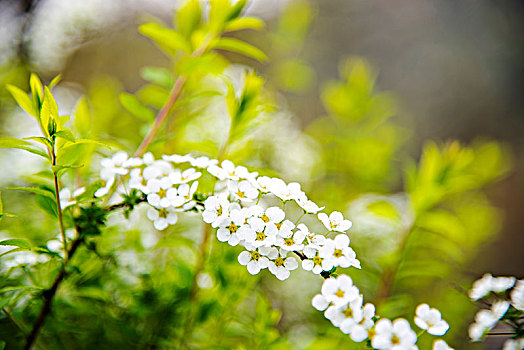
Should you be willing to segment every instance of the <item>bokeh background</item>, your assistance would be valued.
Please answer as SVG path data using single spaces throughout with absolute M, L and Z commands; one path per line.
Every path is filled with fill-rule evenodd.
M 520 1 L 407 1 L 365 0 L 297 1 L 258 0 L 251 3 L 248 13 L 267 20 L 267 29 L 260 33 L 242 32 L 237 35 L 263 49 L 271 59 L 266 65 L 235 55 L 226 55 L 232 62 L 254 66 L 264 76 L 276 102 L 281 107 L 280 125 L 285 124 L 284 135 L 266 134 L 265 138 L 280 144 L 290 154 L 280 157 L 258 152 L 260 160 L 256 161 L 238 151 L 237 159 L 259 166 L 268 166 L 289 181 L 301 181 L 319 201 L 335 198 L 334 203 L 345 205 L 351 201 L 348 217 L 356 222 L 360 207 L 372 196 L 386 196 L 388 201 L 401 208 L 406 203 L 401 194 L 405 189 L 402 173 L 408 159 L 419 160 L 429 139 L 439 144 L 451 139 L 467 144 L 484 140 L 496 140 L 510 157 L 512 167 L 484 190 L 494 210 L 492 227 L 487 223 L 479 229 L 490 231 L 461 270 L 472 280 L 485 272 L 523 277 L 524 257 L 524 112 L 524 3 Z M 47 82 L 59 72 L 63 77 L 62 88 L 57 92 L 60 108 L 67 115 L 81 95 L 88 95 L 101 113 L 115 118 L 126 113 L 118 103 L 118 92 L 135 92 L 145 83 L 138 73 L 143 66 L 170 66 L 170 61 L 146 38 L 138 34 L 136 26 L 154 15 L 170 23 L 177 1 L 96 1 L 41 0 L 37 1 L 4 1 L 0 1 L 0 82 L 24 85 L 29 71 L 37 72 Z M 318 181 L 331 181 L 330 170 L 318 170 L 326 156 L 314 149 L 326 139 L 335 142 L 366 132 L 365 112 L 338 125 L 348 128 L 329 134 L 333 129 L 322 127 L 325 115 L 337 115 L 338 101 L 357 97 L 336 93 L 336 81 L 345 76 L 353 88 L 349 72 L 366 75 L 364 79 L 378 97 L 373 102 L 387 110 L 382 118 L 388 130 L 377 130 L 377 134 L 389 140 L 387 152 L 369 152 L 364 143 L 346 147 L 369 157 L 367 161 L 356 160 L 350 167 L 331 172 L 346 174 L 348 178 L 323 187 Z M 297 320 L 289 313 L 269 278 L 259 283 L 270 296 L 272 307 L 285 311 L 279 328 L 287 331 L 292 348 L 307 348 L 315 337 L 302 337 L 312 328 L 293 328 L 288 325 Z M 25 134 L 30 126 L 18 121 L 22 117 L 2 86 L 0 90 L 0 128 L 2 135 Z M 13 152 L 2 150 L 0 154 L 0 186 L 11 185 L 34 164 L 20 156 L 13 162 Z M 374 162 L 387 164 L 370 175 L 362 175 Z M 486 343 L 493 349 L 500 348 L 500 340 Z M 484 221 L 480 210 L 477 219 L 473 213 L 470 220 Z M 180 151 L 191 146 L 171 145 Z M 109 134 L 119 138 L 119 133 L 113 129 Z M 355 160 L 363 156 L 349 153 Z M 126 146 L 133 150 L 130 139 Z M 343 191 L 333 194 L 342 185 Z

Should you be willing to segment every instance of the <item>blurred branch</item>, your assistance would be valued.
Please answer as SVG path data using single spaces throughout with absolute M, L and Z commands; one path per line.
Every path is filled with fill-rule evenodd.
M 26 331 L 24 326 L 8 311 L 4 306 L 1 310 L 13 323 L 21 332 L 24 336 L 27 334 L 27 331 Z

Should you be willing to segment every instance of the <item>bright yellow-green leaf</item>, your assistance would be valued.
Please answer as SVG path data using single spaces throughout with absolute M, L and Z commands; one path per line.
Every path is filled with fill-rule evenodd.
M 50 136 L 49 135 L 47 128 L 51 119 L 57 121 L 58 117 L 58 108 L 55 100 L 50 91 L 48 87 L 44 87 L 44 96 L 42 106 L 40 112 L 40 118 L 44 133 L 46 133 L 46 136 Z
M 45 189 L 37 187 L 11 187 L 6 189 L 11 190 L 18 190 L 32 193 L 42 195 L 54 200 L 55 196 L 54 192 L 49 191 Z
M 147 66 L 140 69 L 140 74 L 143 79 L 156 84 L 163 87 L 170 89 L 174 83 L 172 74 L 168 69 L 161 67 L 155 67 Z
M 61 138 L 74 143 L 76 140 L 74 136 L 70 130 L 64 129 L 55 133 L 54 135 Z
M 219 49 L 229 51 L 241 54 L 248 57 L 255 59 L 261 62 L 264 62 L 268 60 L 268 57 L 259 49 L 247 43 L 237 39 L 231 38 L 220 38 L 216 40 L 212 48 Z
M 26 92 L 15 86 L 8 84 L 6 86 L 8 90 L 21 108 L 29 114 L 34 117 L 37 118 L 37 113 L 35 110 L 33 102 Z
M 166 51 L 170 54 L 174 54 L 178 50 L 182 51 L 188 54 L 190 54 L 192 51 L 190 43 L 185 39 L 183 35 L 176 31 L 172 29 L 164 27 L 156 23 L 147 23 L 139 26 L 139 32 L 144 35 L 152 39 L 158 46 Z
M 137 97 L 131 94 L 123 92 L 119 96 L 119 100 L 123 107 L 129 112 L 136 117 L 144 121 L 149 122 L 153 121 L 155 118 L 154 112 L 145 106 L 140 102 Z
M 259 30 L 265 27 L 265 22 L 259 18 L 251 17 L 239 17 L 241 18 L 236 18 L 227 23 L 224 29 L 224 32 L 229 32 L 248 29 Z
M 200 1 L 196 0 L 188 0 L 177 12 L 176 17 L 175 15 L 176 22 L 175 24 L 179 31 L 187 38 L 189 38 L 195 29 L 200 25 L 201 19 L 201 12 Z
M 74 118 L 74 124 L 75 128 L 79 134 L 83 137 L 87 137 L 91 129 L 92 118 L 90 109 L 89 108 L 89 104 L 87 98 L 84 96 L 78 100 L 73 112 Z
M 43 86 L 40 80 L 36 74 L 32 73 L 31 72 L 29 83 L 30 81 L 30 87 L 35 107 L 36 107 L 37 112 L 38 112 L 41 106 L 43 97 Z
M 0 246 L 16 246 L 21 248 L 25 248 L 29 250 L 31 249 L 31 244 L 25 240 L 21 239 L 10 239 L 6 240 L 0 241 Z
M 36 154 L 43 157 L 49 160 L 49 156 L 44 152 L 41 149 L 33 148 L 34 146 L 30 143 L 26 141 L 10 137 L 1 137 L 0 140 L 0 148 L 8 148 L 19 149 L 27 151 L 31 153 Z
M 51 90 L 60 82 L 62 77 L 61 74 L 59 74 L 54 78 L 53 78 L 51 82 L 49 84 L 49 86 L 48 84 L 50 90 Z

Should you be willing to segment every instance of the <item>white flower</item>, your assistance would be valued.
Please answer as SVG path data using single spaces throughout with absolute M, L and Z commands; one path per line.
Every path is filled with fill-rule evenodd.
M 245 181 L 238 182 L 232 181 L 228 183 L 228 191 L 232 194 L 234 198 L 243 202 L 251 202 L 258 197 L 258 191 L 249 181 L 243 180 Z
M 516 285 L 515 287 L 511 292 L 510 296 L 512 305 L 517 309 L 521 311 L 524 311 L 524 280 L 519 280 Z
M 162 158 L 163 159 L 167 161 L 170 161 L 174 163 L 181 163 L 190 162 L 195 159 L 189 155 L 180 155 L 174 154 L 172 155 L 163 155 Z
M 100 176 L 103 180 L 107 181 L 112 178 L 113 178 L 117 175 L 127 175 L 128 169 L 123 166 L 126 161 L 128 157 L 127 153 L 123 151 L 120 151 L 116 153 L 110 158 L 105 158 L 101 160 L 102 168 L 100 172 Z
M 305 238 L 305 232 L 298 230 L 293 233 L 290 237 L 285 238 L 278 236 L 276 240 L 275 245 L 286 251 L 301 251 L 304 247 L 303 243 Z
M 407 320 L 401 318 L 397 319 L 392 322 L 388 319 L 383 318 L 376 322 L 375 329 L 376 334 L 372 340 L 372 346 L 380 350 L 392 350 L 417 349 L 416 345 L 417 337 L 415 333 L 411 328 Z
M 241 226 L 243 226 L 246 220 L 244 213 L 238 209 L 234 209 L 229 212 L 229 217 L 224 218 L 219 225 L 219 229 L 217 231 L 217 237 L 219 241 L 223 242 L 227 242 L 234 247 L 240 243 L 240 238 L 237 232 Z
M 493 328 L 498 321 L 504 316 L 508 309 L 510 305 L 510 303 L 506 301 L 498 301 L 493 304 L 490 310 L 480 310 L 475 316 L 475 322 L 471 324 L 468 330 L 470 338 L 474 341 L 477 341 L 481 339 L 485 333 L 487 331 Z
M 342 306 L 354 300 L 359 297 L 360 293 L 357 287 L 353 285 L 352 279 L 346 275 L 342 274 L 335 278 L 329 278 L 325 280 L 322 286 L 321 291 L 322 295 L 330 302 L 334 305 L 338 307 Z
M 311 271 L 315 274 L 319 274 L 323 271 L 322 264 L 323 259 L 313 250 L 307 249 L 306 250 L 307 246 L 303 251 L 306 256 L 308 259 L 302 261 L 302 268 L 307 271 Z
M 94 194 L 94 196 L 98 198 L 104 196 L 109 193 L 109 191 L 113 184 L 115 180 L 115 177 L 109 178 L 106 182 L 104 187 L 98 189 Z
M 340 329 L 345 333 L 350 334 L 351 339 L 356 342 L 361 342 L 368 338 L 368 331 L 374 326 L 373 318 L 375 315 L 375 305 L 368 303 L 358 313 L 354 313 L 353 317 L 342 322 Z
M 283 280 L 287 279 L 290 275 L 290 271 L 294 270 L 298 267 L 298 263 L 294 257 L 287 257 L 287 252 L 281 250 L 279 256 L 273 260 L 270 260 L 268 268 L 272 274 L 274 274 L 279 280 Z
M 317 204 L 310 200 L 305 196 L 296 199 L 296 203 L 303 209 L 305 213 L 310 214 L 316 214 L 320 211 L 324 209 L 326 207 L 319 207 Z
M 267 268 L 269 264 L 269 259 L 261 254 L 257 249 L 252 251 L 245 251 L 241 252 L 238 258 L 239 263 L 244 266 L 247 266 L 247 269 L 250 274 L 255 275 L 259 273 L 261 269 Z
M 185 202 L 189 202 L 192 201 L 194 193 L 195 193 L 198 187 L 198 181 L 194 181 L 189 187 L 189 184 L 185 183 L 179 186 L 177 190 L 179 196 L 183 198 Z
M 230 204 L 225 194 L 220 196 L 211 196 L 206 199 L 204 203 L 204 210 L 202 213 L 203 221 L 210 224 L 214 228 L 218 227 L 219 223 L 226 217 L 230 214 L 228 209 Z
M 147 182 L 147 186 L 149 194 L 147 196 L 147 200 L 150 205 L 159 208 L 166 208 L 170 206 L 170 201 L 167 197 L 167 190 L 171 188 L 172 183 L 168 177 L 162 177 L 161 179 L 153 178 Z
M 211 165 L 206 169 L 210 174 L 216 177 L 221 180 L 228 179 L 237 181 L 242 178 L 247 179 L 251 177 L 256 177 L 256 174 L 250 174 L 246 167 L 240 166 L 235 167 L 235 166 L 232 162 L 228 160 L 224 160 L 220 165 Z
M 68 188 L 64 188 L 59 192 L 60 202 L 61 208 L 64 209 L 77 203 L 76 198 L 85 192 L 85 187 L 80 187 L 72 193 L 71 192 Z
M 312 300 L 312 304 L 314 308 L 320 311 L 324 311 L 330 305 L 330 301 L 327 300 L 325 296 L 321 294 L 318 294 L 314 296 Z
M 178 218 L 176 212 L 169 209 L 163 208 L 158 210 L 154 208 L 149 208 L 147 213 L 147 217 L 154 222 L 154 227 L 158 230 L 163 230 L 169 226 L 167 225 L 174 225 L 177 221 Z
M 473 300 L 477 300 L 482 298 L 492 291 L 497 292 L 502 292 L 512 287 L 515 283 L 516 278 L 512 277 L 499 277 L 495 278 L 490 274 L 484 274 L 481 279 L 475 281 L 469 293 L 470 298 Z
M 270 191 L 271 182 L 271 178 L 270 178 L 266 176 L 261 176 L 257 178 L 256 179 L 252 177 L 248 179 L 254 187 L 258 189 L 261 193 L 269 193 Z
M 416 315 L 414 319 L 416 325 L 423 330 L 427 330 L 429 334 L 440 336 L 444 335 L 448 331 L 449 327 L 448 323 L 442 319 L 440 311 L 434 308 L 430 308 L 428 304 L 420 304 L 416 309 Z
M 521 339 L 509 339 L 504 343 L 503 348 L 502 350 L 520 350 L 524 349 L 524 338 L 519 338 Z
M 172 172 L 169 175 L 170 181 L 171 179 L 172 184 L 181 184 L 196 180 L 197 179 L 201 176 L 201 173 L 196 171 L 194 168 L 190 168 L 183 171 L 179 170 L 181 169 L 176 169 Z
M 335 211 L 328 216 L 326 213 L 318 213 L 318 219 L 323 223 L 326 228 L 330 231 L 344 232 L 350 229 L 352 225 L 351 221 L 344 218 L 341 212 Z
M 299 184 L 295 182 L 287 184 L 282 180 L 278 178 L 272 178 L 270 184 L 270 189 L 271 193 L 272 193 L 283 201 L 295 200 L 303 195 L 303 193 Z
M 258 247 L 263 247 L 263 246 L 267 247 L 271 246 L 275 243 L 277 238 L 278 230 L 275 225 L 270 226 L 266 226 L 266 225 L 262 219 L 257 217 L 252 217 L 248 219 L 249 226 L 254 230 L 256 235 L 254 241 L 250 242 L 253 246 Z
M 334 267 L 339 266 L 346 268 L 352 266 L 360 268 L 360 262 L 356 258 L 356 254 L 353 249 L 349 247 L 350 240 L 348 236 L 344 234 L 338 234 L 334 240 L 327 239 L 323 247 L 320 249 L 319 254 L 323 259 L 323 264 L 322 266 L 325 271 L 330 270 Z
M 434 341 L 432 349 L 435 350 L 455 350 L 449 346 L 444 340 L 440 339 L 435 341 Z
M 201 156 L 196 158 L 192 158 L 189 160 L 191 165 L 195 167 L 204 169 L 210 166 L 218 164 L 218 160 L 214 159 L 209 159 L 209 158 L 205 156 Z
M 333 305 L 328 308 L 325 312 L 325 317 L 332 322 L 335 327 L 340 327 L 342 323 L 346 320 L 352 319 L 355 317 L 361 319 L 363 300 L 362 296 L 359 295 L 354 299 L 352 301 L 338 307 Z M 350 327 L 345 327 L 345 329 L 340 329 L 346 334 L 350 334 Z
M 147 181 L 148 179 L 143 178 L 143 169 L 137 168 L 130 170 L 129 187 L 140 191 L 145 194 L 149 194 L 149 190 L 147 186 Z

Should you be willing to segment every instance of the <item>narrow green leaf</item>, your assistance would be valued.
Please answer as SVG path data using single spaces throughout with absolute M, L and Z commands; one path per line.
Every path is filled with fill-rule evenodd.
M 7 84 L 6 87 L 16 101 L 19 106 L 26 112 L 32 116 L 36 118 L 38 114 L 35 110 L 35 107 L 33 102 L 27 93 L 19 88 L 13 85 Z
M 4 256 L 8 254 L 22 251 L 27 251 L 31 249 L 21 248 L 16 248 L 11 250 L 10 250 L 1 254 L 0 253 L 0 257 Z
M 40 195 L 36 194 L 38 195 L 35 195 L 35 201 L 40 208 L 42 209 L 51 216 L 56 218 L 58 216 L 57 211 L 56 202 L 54 198 L 52 199 L 46 196 Z
M 43 96 L 43 87 L 41 82 L 37 75 L 33 73 L 31 73 L 29 82 L 33 99 L 34 105 L 36 107 L 35 112 L 39 113 L 42 104 Z M 39 117 L 38 113 L 37 116 Z
M 176 17 L 176 26 L 181 33 L 188 39 L 191 35 L 200 24 L 201 20 L 201 12 L 200 1 L 196 0 L 188 0 L 177 12 Z
M 44 133 L 48 133 L 47 127 L 50 121 L 58 119 L 58 107 L 55 100 L 50 91 L 48 87 L 44 87 L 44 96 L 40 113 L 40 118 L 41 122 L 44 127 Z M 45 135 L 48 136 L 50 135 Z
M 63 172 L 67 171 L 67 170 L 79 168 L 85 166 L 82 164 L 78 165 L 57 165 L 51 166 L 52 170 L 59 176 L 61 176 Z
M 140 74 L 143 79 L 169 89 L 173 86 L 174 82 L 171 72 L 167 68 L 147 66 L 140 69 Z
M 265 22 L 259 18 L 251 17 L 239 17 L 241 18 L 236 18 L 231 21 L 227 23 L 224 29 L 225 32 L 229 32 L 248 29 L 259 30 L 263 29 L 265 26 Z
M 40 143 L 44 145 L 50 149 L 52 149 L 53 145 L 52 145 L 51 141 L 46 138 L 42 137 L 27 137 L 23 139 L 27 139 L 35 141 Z
M 0 137 L 0 148 L 18 148 L 22 147 L 31 146 L 31 143 L 16 138 L 10 137 Z
M 11 187 L 5 189 L 12 190 L 18 190 L 37 194 L 45 196 L 53 200 L 55 200 L 55 196 L 54 192 L 49 191 L 41 188 L 35 187 Z
M 79 134 L 83 137 L 87 137 L 91 129 L 92 119 L 91 113 L 88 102 L 87 98 L 83 95 L 78 101 L 74 109 L 73 116 L 74 114 L 74 125 Z
M 184 36 L 178 32 L 172 29 L 164 27 L 156 23 L 147 23 L 139 26 L 139 32 L 144 35 L 150 38 L 160 47 L 166 50 L 171 54 L 178 50 L 186 52 L 187 54 L 191 54 L 192 51 L 191 46 Z
M 50 90 L 51 90 L 60 82 L 62 77 L 61 74 L 59 74 L 54 78 L 53 78 L 51 82 L 49 84 L 49 86 L 48 84 Z
M 0 288 L 0 293 L 3 293 L 11 291 L 25 289 L 36 290 L 40 290 L 43 288 L 40 288 L 32 286 L 22 285 L 18 285 L 20 286 L 11 286 Z M 0 348 L 1 350 L 1 346 Z
M 121 93 L 119 96 L 119 100 L 123 107 L 130 113 L 136 117 L 144 121 L 149 122 L 153 121 L 155 118 L 154 112 L 142 104 L 142 102 L 135 96 L 131 94 L 127 93 Z
M 225 20 L 230 21 L 238 17 L 241 13 L 245 6 L 247 2 L 247 0 L 238 0 L 231 8 L 228 18 Z
M 10 239 L 6 240 L 0 241 L 0 245 L 3 246 L 14 246 L 22 248 L 25 248 L 30 250 L 32 246 L 31 245 L 29 242 L 23 239 Z
M 51 159 L 49 155 L 45 152 L 39 149 L 37 149 L 30 147 L 18 147 L 18 148 L 26 151 L 40 156 L 50 161 Z
M 71 142 L 75 143 L 76 141 L 75 137 L 74 136 L 71 131 L 67 130 L 68 129 L 64 129 L 59 131 L 54 134 L 57 137 L 59 137 Z
M 3 205 L 1 197 L 1 190 L 0 192 L 0 214 L 3 214 Z
M 214 47 L 216 49 L 220 49 L 233 52 L 238 53 L 243 55 L 257 60 L 261 62 L 264 62 L 268 60 L 268 57 L 259 49 L 245 42 L 232 38 L 220 38 L 215 42 Z

